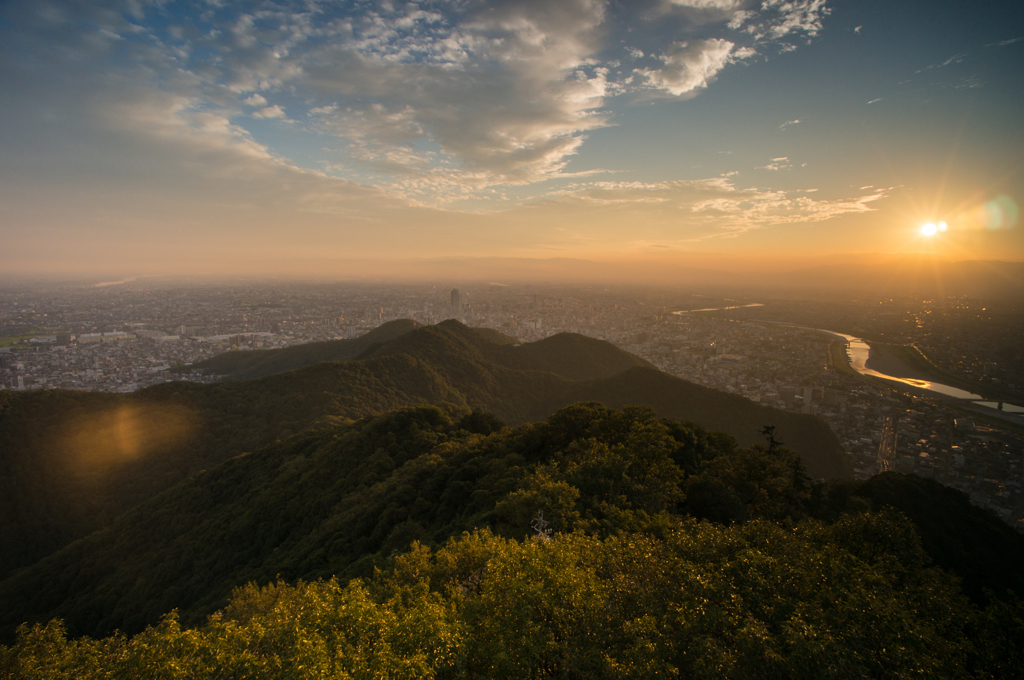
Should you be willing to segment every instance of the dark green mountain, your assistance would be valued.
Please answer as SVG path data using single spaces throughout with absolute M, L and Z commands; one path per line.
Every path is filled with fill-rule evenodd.
M 762 440 L 764 425 L 776 426 L 776 437 L 790 449 L 800 454 L 810 475 L 815 478 L 849 477 L 851 473 L 849 463 L 839 447 L 834 434 L 824 422 L 813 416 L 785 412 L 752 402 L 736 395 L 694 384 L 650 368 L 636 367 L 605 379 L 581 382 L 572 385 L 562 399 L 564 404 L 584 400 L 601 402 L 614 409 L 633 404 L 649 406 L 662 416 L 699 423 L 709 430 L 725 432 L 734 437 L 740 446 L 749 446 Z
M 260 378 L 203 385 L 175 381 L 125 396 L 52 391 L 0 394 L 0 577 L 106 525 L 126 510 L 197 473 L 244 452 L 253 451 L 300 432 L 416 404 L 449 402 L 459 407 L 484 410 L 513 425 L 540 419 L 575 401 L 599 400 L 614 405 L 650 405 L 661 415 L 722 429 L 744 447 L 756 443 L 764 425 L 774 425 L 781 440 L 802 457 L 812 478 L 849 475 L 849 466 L 831 430 L 816 417 L 782 412 L 659 373 L 642 360 L 601 341 L 567 333 L 525 345 L 513 345 L 495 334 L 480 332 L 453 321 L 411 330 L 400 324 L 389 329 L 392 340 L 365 343 L 357 359 L 324 363 Z M 277 350 L 260 359 L 261 371 L 310 358 L 300 352 Z
M 310 343 L 279 349 L 226 352 L 190 366 L 176 368 L 178 372 L 199 370 L 237 380 L 256 378 L 330 361 L 344 361 L 353 359 L 376 345 L 387 342 L 416 328 L 418 324 L 412 320 L 402 319 L 385 323 L 358 338 Z
M 888 506 L 898 509 L 917 525 L 925 549 L 938 565 L 960 576 L 963 580 L 963 591 L 975 600 L 984 601 L 986 588 L 1001 596 L 1009 588 L 1024 595 L 1024 538 L 1004 522 L 993 520 L 993 513 L 973 505 L 966 494 L 944 486 L 932 480 L 888 472 L 876 476 L 857 486 L 856 495 L 871 501 L 874 507 Z
M 531 516 L 542 509 L 555 531 L 609 537 L 629 531 L 662 535 L 687 514 L 728 524 L 762 520 L 793 528 L 816 516 L 831 522 L 884 505 L 912 513 L 930 511 L 952 522 L 918 525 L 926 553 L 915 547 L 912 524 L 899 529 L 910 534 L 872 535 L 879 527 L 869 523 L 861 536 L 845 531 L 829 540 L 877 559 L 872 550 L 904 551 L 902 569 L 921 569 L 930 558 L 965 579 L 972 590 L 1024 588 L 1014 563 L 994 563 L 986 556 L 996 550 L 1014 559 L 1024 551 L 1024 538 L 1000 529 L 1002 523 L 989 513 L 966 508 L 964 495 L 911 477 L 890 474 L 867 483 L 846 482 L 836 488 L 811 485 L 793 453 L 763 446 L 737 450 L 729 438 L 657 416 L 647 408 L 613 411 L 593 402 L 563 409 L 546 420 L 511 430 L 484 413 L 422 406 L 313 431 L 227 461 L 125 512 L 113 523 L 0 582 L 0 633 L 9 637 L 18 623 L 62 617 L 72 634 L 107 634 L 116 628 L 134 634 L 175 608 L 186 623 L 196 623 L 226 604 L 233 589 L 248 582 L 364 576 L 415 541 L 434 547 L 465 531 L 484 527 L 516 540 L 529 533 Z M 953 544 L 970 546 L 974 553 L 949 553 Z
M 297 436 L 254 453 L 236 457 L 165 492 L 122 515 L 115 522 L 0 583 L 0 629 L 8 634 L 23 620 L 63 616 L 72 631 L 94 634 L 118 628 L 135 632 L 176 607 L 191 621 L 222 606 L 233 588 L 249 581 L 367 575 L 381 558 L 417 539 L 435 545 L 464 530 L 491 525 L 520 535 L 529 530 L 529 518 L 498 502 L 527 483 L 539 462 L 551 462 L 574 443 L 594 435 L 607 444 L 625 443 L 647 423 L 665 440 L 662 462 L 677 473 L 651 483 L 677 488 L 682 479 L 677 463 L 691 466 L 724 453 L 721 441 L 694 427 L 664 428 L 643 411 L 630 415 L 594 405 L 569 409 L 542 423 L 500 432 L 501 424 L 492 417 L 421 406 Z M 619 513 L 637 510 L 656 512 L 675 506 L 670 497 L 655 502 L 636 491 L 632 500 L 618 499 Z M 567 517 L 552 518 L 566 529 Z

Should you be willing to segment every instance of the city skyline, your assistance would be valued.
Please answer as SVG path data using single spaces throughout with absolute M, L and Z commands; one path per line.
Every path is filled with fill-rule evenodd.
M 885 257 L 926 254 L 942 259 L 1024 261 L 1018 206 L 1024 199 L 1021 71 L 1024 66 L 1024 25 L 1013 3 L 831 2 L 824 0 L 695 0 L 516 2 L 324 3 L 10 2 L 0 8 L 0 84 L 0 217 L 4 242 L 0 265 L 7 274 L 99 273 L 237 273 L 257 269 L 305 275 L 341 263 L 487 258 L 613 262 L 637 268 L 683 264 L 726 270 L 784 270 L 836 264 L 876 264 Z

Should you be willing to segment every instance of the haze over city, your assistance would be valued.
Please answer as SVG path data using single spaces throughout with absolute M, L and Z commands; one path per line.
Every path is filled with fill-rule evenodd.
M 0 228 L 0 267 L 6 275 L 280 274 L 349 277 L 464 272 L 530 277 L 567 268 L 585 279 L 692 268 L 749 273 L 841 265 L 883 265 L 896 257 L 1020 262 L 1024 257 L 1018 207 L 1023 195 L 1024 28 L 1018 3 L 692 0 L 515 2 L 14 2 L 0 6 Z

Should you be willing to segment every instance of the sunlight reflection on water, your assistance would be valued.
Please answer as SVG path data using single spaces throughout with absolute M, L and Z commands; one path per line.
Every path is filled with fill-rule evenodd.
M 835 333 L 835 335 L 845 338 L 848 342 L 847 353 L 853 368 L 860 374 L 897 382 L 956 398 L 970 400 L 981 400 L 982 396 L 938 382 L 893 376 L 868 368 L 866 364 L 870 356 L 871 349 L 869 344 L 862 339 L 847 335 Z

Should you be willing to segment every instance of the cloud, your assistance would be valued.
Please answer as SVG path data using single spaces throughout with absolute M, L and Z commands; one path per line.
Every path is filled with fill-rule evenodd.
M 986 44 L 985 47 L 1002 47 L 1017 43 L 1024 40 L 1024 37 L 1016 37 L 1018 38 L 1009 39 L 1000 41 L 993 43 Z
M 18 60 L 0 59 L 0 88 L 19 91 L 19 97 L 0 98 L 0 119 L 13 136 L 0 141 L 0 182 L 7 221 L 18 234 L 19 246 L 9 241 L 8 257 L 35 249 L 43 258 L 60 251 L 69 259 L 94 257 L 101 262 L 132 249 L 132 257 L 142 256 L 148 247 L 168 253 L 202 244 L 204 250 L 230 255 L 230 242 L 260 245 L 275 236 L 281 223 L 294 223 L 297 214 L 343 214 L 347 219 L 333 228 L 356 239 L 367 223 L 408 207 L 379 189 L 299 166 L 256 140 L 238 121 L 247 119 L 236 109 L 238 98 L 216 87 L 207 90 L 205 79 L 166 63 L 163 48 L 147 39 L 111 47 L 115 38 L 91 36 L 69 16 L 41 19 L 36 29 L 0 43 L 0 50 L 34 54 L 30 71 Z M 131 27 L 120 15 L 102 17 L 127 35 Z M 58 49 L 39 48 L 40 36 Z
M 787 157 L 771 158 L 771 162 L 764 166 L 761 166 L 756 169 L 763 170 L 776 171 L 789 169 L 793 167 L 792 164 Z
M 263 108 L 251 114 L 254 118 L 265 119 L 283 118 L 287 116 L 281 106 L 277 105 L 267 107 Z
M 170 15 L 161 2 L 105 0 L 89 3 L 54 1 L 45 5 L 16 0 L 5 9 L 12 25 L 22 26 L 22 40 L 5 48 L 7 72 L 19 83 L 29 80 L 29 64 L 78 74 L 80 79 L 33 96 L 12 95 L 13 107 L 53 100 L 52 112 L 87 101 L 103 108 L 102 95 L 118 98 L 113 82 L 178 97 L 192 108 L 177 113 L 208 112 L 243 131 L 255 120 L 291 119 L 297 135 L 317 136 L 316 144 L 297 143 L 293 152 L 284 139 L 274 152 L 311 170 L 323 170 L 382 187 L 410 200 L 444 204 L 500 186 L 520 186 L 573 178 L 568 165 L 592 132 L 616 123 L 608 103 L 613 97 L 695 96 L 731 64 L 771 52 L 791 37 L 815 35 L 827 10 L 819 0 L 686 0 L 612 4 L 601 0 L 424 1 L 419 3 L 293 4 L 269 0 L 253 5 L 222 0 Z M 635 44 L 611 39 L 625 29 L 634 29 Z M 662 16 L 652 24 L 648 9 L 656 5 Z M 103 133 L 116 138 L 116 122 Z M 40 85 L 28 83 L 23 91 L 40 90 Z
M 930 70 L 943 68 L 950 65 L 962 63 L 967 57 L 969 53 L 957 53 L 952 56 L 943 62 L 930 65 L 916 71 L 915 73 L 922 73 Z
M 789 126 L 801 123 L 802 121 L 798 119 L 795 119 L 791 121 L 788 121 L 779 126 L 779 130 L 783 130 Z
M 831 11 L 824 0 L 764 0 L 761 6 L 763 16 L 768 17 L 761 25 L 768 36 L 777 39 L 797 33 L 815 36 L 822 30 L 823 20 Z
M 653 86 L 675 96 L 679 96 L 707 86 L 728 62 L 735 44 L 721 39 L 712 39 L 675 43 L 659 57 L 666 65 L 661 69 L 644 69 L 640 71 Z
M 670 0 L 671 5 L 701 9 L 733 10 L 743 5 L 743 0 Z
M 734 237 L 747 231 L 787 224 L 820 222 L 841 216 L 872 212 L 872 203 L 888 196 L 888 190 L 878 189 L 864 195 L 831 199 L 814 199 L 807 195 L 815 190 L 780 191 L 753 187 L 741 189 L 729 176 L 707 179 L 651 183 L 631 182 L 596 182 L 571 186 L 561 192 L 558 201 L 537 207 L 537 211 L 567 209 L 589 213 L 589 219 L 605 219 L 614 224 L 628 215 L 632 222 L 649 221 L 652 232 L 676 245 L 715 238 Z
M 556 3 L 510 2 L 497 6 L 474 2 L 460 21 L 438 19 L 427 29 L 408 32 L 401 22 L 383 14 L 353 22 L 350 37 L 334 44 L 305 67 L 308 87 L 329 106 L 316 108 L 318 128 L 344 139 L 355 159 L 375 164 L 388 163 L 397 173 L 403 171 L 402 157 L 411 161 L 404 171 L 427 172 L 423 159 L 433 159 L 426 180 L 480 184 L 533 182 L 559 173 L 582 142 L 584 134 L 607 124 L 607 115 L 600 111 L 613 85 L 608 79 L 609 69 L 594 63 L 591 57 L 600 47 L 598 28 L 604 20 L 604 3 L 586 0 Z M 434 147 L 433 156 L 407 152 L 414 146 Z M 394 154 L 396 144 L 405 147 L 401 154 Z

